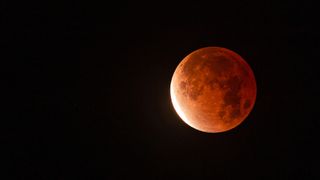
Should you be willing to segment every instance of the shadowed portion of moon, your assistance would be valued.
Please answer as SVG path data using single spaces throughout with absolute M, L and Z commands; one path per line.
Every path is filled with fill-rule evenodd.
M 237 54 L 227 49 L 218 47 L 206 47 L 193 52 L 183 59 L 176 69 L 172 78 L 170 89 L 173 104 L 179 116 L 190 126 L 201 131 L 208 132 L 222 132 L 233 128 L 240 124 L 248 115 L 252 109 L 256 98 L 256 84 L 253 72 L 247 63 Z

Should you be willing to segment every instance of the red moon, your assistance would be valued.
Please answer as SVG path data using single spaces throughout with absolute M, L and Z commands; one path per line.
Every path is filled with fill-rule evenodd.
M 234 52 L 225 48 L 217 47 L 207 47 L 196 50 L 184 58 L 177 67 L 173 75 L 170 86 L 170 92 L 171 98 L 174 108 L 183 121 L 190 126 L 200 131 L 211 133 L 224 132 L 236 127 L 247 117 L 253 108 L 256 98 L 257 91 L 255 78 L 253 72 L 250 67 L 241 56 Z

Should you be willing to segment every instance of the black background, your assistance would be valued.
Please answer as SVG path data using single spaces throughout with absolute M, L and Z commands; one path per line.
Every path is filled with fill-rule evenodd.
M 247 1 L 173 2 L 133 2 L 129 3 L 64 1 L 21 2 L 1 1 L 1 45 L 2 99 L 1 138 L 3 153 L 4 179 L 190 179 L 319 179 L 319 119 L 318 115 L 319 89 L 318 81 L 319 37 L 318 5 L 311 1 Z M 171 104 L 169 90 L 170 81 L 177 64 L 190 52 L 205 46 L 222 46 L 239 53 L 251 66 L 256 76 L 258 91 L 255 107 L 247 119 L 238 127 L 225 133 L 209 134 L 197 131 L 184 124 L 176 114 Z

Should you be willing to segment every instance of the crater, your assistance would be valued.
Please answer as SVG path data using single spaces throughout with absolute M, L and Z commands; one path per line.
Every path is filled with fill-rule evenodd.
M 188 84 L 184 81 L 182 81 L 179 83 L 179 87 L 181 90 L 185 90 L 187 85 Z
M 217 84 L 220 88 L 220 83 L 218 79 L 216 78 L 208 78 L 205 80 L 205 84 L 209 86 L 210 89 L 215 89 L 217 86 Z
M 226 111 L 222 111 L 224 110 L 218 112 L 218 116 L 222 119 L 224 119 L 225 115 L 226 115 Z
M 240 110 L 239 106 L 235 106 L 237 107 L 232 108 L 232 110 L 230 114 L 230 119 L 233 120 L 239 117 L 241 113 L 240 114 Z
M 245 99 L 244 108 L 247 109 L 249 108 L 251 104 L 249 100 L 247 99 L 246 101 Z
M 197 85 L 198 83 L 195 85 L 190 86 L 190 87 L 187 91 L 187 93 L 188 97 L 192 100 L 197 100 L 197 99 L 203 92 L 203 86 L 199 86 Z
M 203 94 L 203 90 L 204 86 L 202 85 L 197 81 L 194 80 L 190 82 L 190 83 L 186 81 L 181 81 L 179 84 L 179 88 L 184 96 L 191 99 L 192 100 L 197 100 L 198 97 Z
M 224 104 L 229 105 L 241 104 L 240 103 L 241 97 L 236 93 L 233 91 L 227 91 L 224 96 L 223 101 L 224 99 Z

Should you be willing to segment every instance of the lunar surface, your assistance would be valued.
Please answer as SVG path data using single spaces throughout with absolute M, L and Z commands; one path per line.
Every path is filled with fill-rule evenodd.
M 207 47 L 195 51 L 185 57 L 177 67 L 173 75 L 170 86 L 171 99 L 174 107 L 177 113 L 186 124 L 200 131 L 213 133 L 227 131 L 239 125 L 250 113 L 254 105 L 256 98 L 256 83 L 253 72 L 248 64 L 243 60 L 241 56 L 232 51 L 225 48 L 217 47 Z

